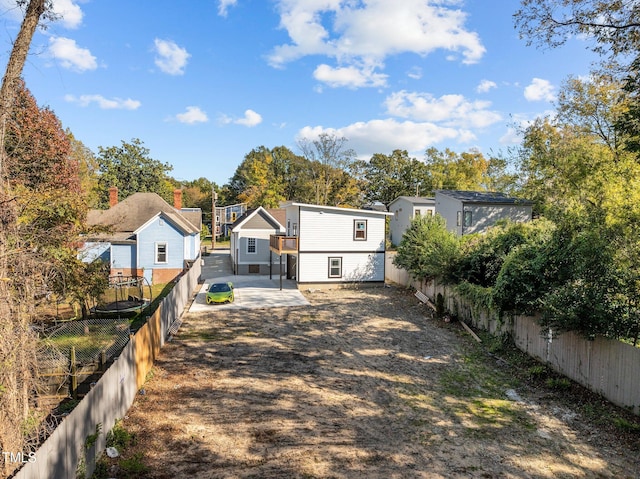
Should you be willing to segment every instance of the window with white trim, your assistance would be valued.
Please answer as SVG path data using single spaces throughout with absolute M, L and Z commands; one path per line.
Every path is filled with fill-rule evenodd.
M 366 241 L 367 237 L 367 220 L 354 220 L 354 240 L 359 241 Z
M 164 264 L 168 263 L 168 246 L 166 242 L 159 242 L 155 244 L 155 256 L 157 264 Z
M 256 254 L 257 251 L 256 238 L 247 238 L 247 254 Z
M 461 211 L 457 211 L 456 222 L 456 226 L 461 226 L 462 222 L 462 213 Z
M 342 278 L 342 257 L 329 257 L 329 262 L 328 267 L 329 265 L 328 276 L 330 278 Z

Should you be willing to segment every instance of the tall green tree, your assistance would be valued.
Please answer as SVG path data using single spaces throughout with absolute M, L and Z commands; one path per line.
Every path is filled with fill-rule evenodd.
M 97 161 L 99 177 L 98 181 L 100 193 L 100 207 L 107 207 L 109 203 L 109 187 L 118 187 L 119 198 L 123 199 L 137 192 L 153 192 L 158 194 L 171 204 L 173 200 L 173 187 L 167 175 L 173 169 L 170 164 L 161 162 L 150 157 L 150 151 L 145 147 L 140 139 L 135 138 L 129 143 L 122 141 L 120 146 L 98 147 Z
M 365 199 L 371 203 L 378 201 L 385 205 L 387 209 L 392 201 L 400 196 L 413 196 L 423 194 L 431 194 L 433 189 L 427 166 L 422 162 L 414 158 L 410 158 L 406 150 L 395 150 L 389 155 L 375 153 L 366 166 L 364 175 L 365 183 Z
M 538 119 L 525 129 L 523 144 L 519 151 L 519 160 L 522 192 L 524 196 L 537 201 L 539 211 L 551 216 L 570 211 L 586 214 L 590 211 L 599 214 L 603 210 L 611 221 L 637 209 L 640 168 L 635 155 L 625 149 L 625 140 L 616 129 L 617 119 L 628 109 L 628 102 L 619 83 L 604 74 L 586 79 L 571 78 L 564 85 L 557 104 L 558 115 L 553 119 Z
M 246 202 L 252 207 L 260 206 L 277 207 L 283 200 L 293 200 L 303 202 L 313 202 L 315 187 L 314 178 L 317 176 L 314 171 L 314 165 L 305 158 L 295 154 L 287 147 L 281 146 L 270 149 L 264 146 L 260 146 L 247 154 L 236 170 L 228 185 L 225 185 L 230 194 L 225 196 L 227 203 Z
M 273 153 L 267 148 L 262 146 L 249 152 L 237 169 L 231 183 L 233 189 L 237 191 L 237 197 L 240 202 L 244 202 L 248 204 L 251 209 L 260 206 L 271 208 L 278 206 L 280 202 L 284 200 L 283 189 L 280 176 L 276 174 L 275 167 L 283 167 L 276 162 L 275 163 Z
M 335 191 L 334 186 L 342 177 L 344 172 L 348 172 L 355 160 L 356 154 L 354 150 L 347 148 L 348 139 L 334 134 L 322 133 L 315 139 L 303 138 L 297 143 L 304 157 L 312 164 L 311 175 L 315 190 L 315 204 L 339 206 L 340 198 L 332 197 L 331 192 Z
M 431 186 L 433 190 L 443 189 L 464 190 L 485 190 L 488 180 L 488 176 L 490 161 L 483 156 L 479 151 L 474 150 L 467 152 L 457 153 L 447 148 L 442 152 L 434 148 L 428 148 L 425 153 L 425 163 L 431 179 Z

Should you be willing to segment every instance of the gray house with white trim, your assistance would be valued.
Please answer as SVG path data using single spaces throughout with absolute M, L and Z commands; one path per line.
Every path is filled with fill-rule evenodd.
M 508 196 L 502 193 L 453 190 L 436 190 L 435 195 L 435 211 L 445 219 L 448 230 L 455 232 L 458 236 L 482 232 L 500 220 L 509 220 L 515 222 L 523 222 L 532 220 L 532 213 L 533 201 Z
M 235 274 L 255 274 L 266 275 L 271 273 L 279 274 L 279 264 L 277 261 L 271 266 L 272 258 L 270 251 L 270 235 L 285 234 L 285 228 L 275 216 L 284 217 L 284 210 L 279 214 L 276 210 L 269 211 L 262 207 L 250 210 L 240 216 L 230 227 L 230 251 L 232 266 Z
M 393 214 L 390 221 L 389 231 L 391 244 L 399 245 L 404 233 L 409 227 L 414 217 L 422 215 L 435 215 L 435 197 L 400 196 L 391 202 L 389 206 L 389 212 Z

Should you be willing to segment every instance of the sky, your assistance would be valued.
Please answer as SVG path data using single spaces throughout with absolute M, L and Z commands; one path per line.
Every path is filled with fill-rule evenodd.
M 325 133 L 349 140 L 345 145 L 366 161 L 375 153 L 390 154 L 396 149 L 407 150 L 412 157 L 423 160 L 426 148 L 461 152 L 477 149 L 486 155 L 502 153 L 520 142 L 517 127 L 551 112 L 562 83 L 570 76 L 586 76 L 596 58 L 583 40 L 573 39 L 559 49 L 542 49 L 526 45 L 514 28 L 513 16 L 520 0 L 191 0 L 187 1 L 53 0 L 59 19 L 36 32 L 22 77 L 41 107 L 49 107 L 74 136 L 97 154 L 100 147 L 118 146 L 137 137 L 149 151 L 150 158 L 172 165 L 171 177 L 187 182 L 202 177 L 226 185 L 245 156 L 254 148 L 285 146 L 300 155 L 299 142 Z M 4 68 L 23 15 L 13 0 L 0 0 L 0 65 Z

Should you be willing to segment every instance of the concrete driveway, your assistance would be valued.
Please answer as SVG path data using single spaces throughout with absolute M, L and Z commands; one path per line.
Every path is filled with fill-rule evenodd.
M 269 276 L 251 275 L 233 275 L 230 267 L 229 250 L 216 250 L 213 254 L 203 257 L 204 263 L 201 274 L 204 282 L 189 310 L 190 312 L 213 311 L 229 309 L 251 309 L 281 307 L 305 306 L 310 304 L 298 289 L 295 281 L 283 279 L 281 291 L 279 277 L 275 274 L 271 280 Z M 206 292 L 210 284 L 220 282 L 233 282 L 235 299 L 233 303 L 227 304 L 216 304 L 210 305 L 206 304 Z

